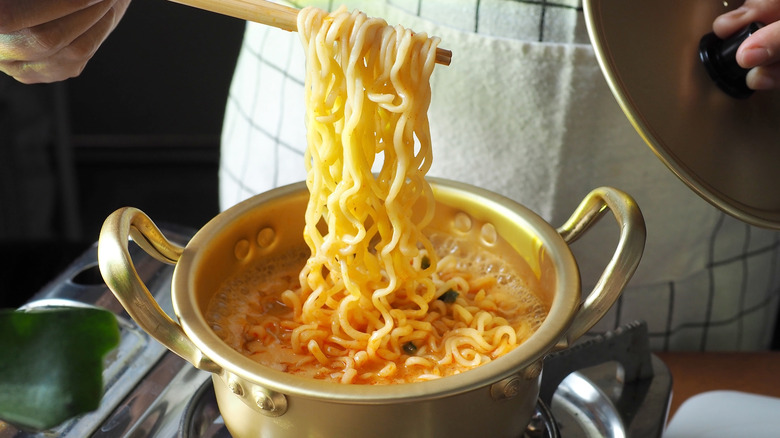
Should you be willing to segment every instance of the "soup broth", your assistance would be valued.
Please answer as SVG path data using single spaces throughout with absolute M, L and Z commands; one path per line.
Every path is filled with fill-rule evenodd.
M 301 289 L 299 274 L 309 255 L 308 247 L 302 246 L 258 261 L 225 280 L 208 305 L 207 320 L 216 334 L 234 349 L 261 364 L 282 371 L 318 379 L 360 384 L 388 384 L 429 380 L 463 372 L 502 356 L 525 340 L 542 324 L 550 305 L 536 292 L 540 282 L 531 268 L 514 252 L 496 252 L 497 245 L 488 248 L 476 242 L 475 232 L 458 236 L 433 230 L 427 234 L 436 249 L 439 260 L 434 280 L 438 296 L 430 302 L 425 316 L 408 325 L 396 327 L 409 333 L 397 333 L 388 346 L 371 356 L 335 327 L 315 327 L 298 321 L 301 303 L 295 292 Z M 406 303 L 400 291 L 391 300 L 394 312 L 413 311 L 416 306 Z M 296 331 L 306 331 L 306 336 L 295 336 Z M 353 326 L 360 327 L 361 321 L 352 321 Z M 424 252 L 418 263 L 425 264 Z

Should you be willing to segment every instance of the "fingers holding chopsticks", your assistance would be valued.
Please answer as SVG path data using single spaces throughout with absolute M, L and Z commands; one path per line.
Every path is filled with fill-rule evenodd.
M 48 83 L 78 76 L 99 47 L 114 29 L 127 9 L 131 0 L 0 0 L 0 66 L 0 71 L 24 83 Z

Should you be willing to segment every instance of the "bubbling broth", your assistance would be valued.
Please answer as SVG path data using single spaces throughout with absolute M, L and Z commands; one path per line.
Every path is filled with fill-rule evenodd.
M 385 347 L 372 355 L 364 349 L 353 348 L 338 327 L 325 325 L 309 326 L 295 320 L 301 304 L 295 297 L 300 288 L 299 274 L 309 255 L 306 246 L 258 261 L 226 280 L 212 299 L 207 312 L 207 320 L 217 335 L 234 349 L 261 364 L 278 370 L 312 378 L 359 384 L 390 384 L 429 380 L 464 372 L 502 356 L 530 337 L 542 323 L 550 309 L 534 290 L 539 285 L 531 270 L 520 257 L 501 254 L 477 244 L 473 240 L 436 231 L 427 234 L 436 250 L 439 265 L 433 277 L 437 296 L 430 304 L 425 317 L 401 326 Z M 395 303 L 404 301 L 401 292 L 390 300 L 399 312 L 409 310 Z M 424 264 L 428 255 L 421 252 L 419 263 Z M 361 326 L 360 321 L 351 321 L 354 326 Z

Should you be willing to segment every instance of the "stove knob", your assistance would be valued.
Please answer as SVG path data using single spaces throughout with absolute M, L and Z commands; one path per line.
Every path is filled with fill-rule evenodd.
M 743 41 L 764 25 L 754 22 L 725 40 L 721 40 L 714 33 L 710 33 L 701 38 L 699 46 L 699 53 L 700 59 L 713 81 L 725 92 L 735 98 L 748 98 L 753 92 L 746 84 L 746 76 L 749 70 L 741 67 L 736 61 L 736 52 Z

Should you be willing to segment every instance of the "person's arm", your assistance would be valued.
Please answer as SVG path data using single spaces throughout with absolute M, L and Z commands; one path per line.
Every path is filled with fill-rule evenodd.
M 713 31 L 719 37 L 724 39 L 740 30 L 752 22 L 762 22 L 765 26 L 755 32 L 742 43 L 737 52 L 736 59 L 739 65 L 752 70 L 747 75 L 747 84 L 749 88 L 757 90 L 780 88 L 780 0 L 746 0 L 743 6 L 720 16 L 713 22 Z
M 0 0 L 0 71 L 23 83 L 49 83 L 78 76 L 99 47 L 116 26 L 128 7 L 130 0 Z

